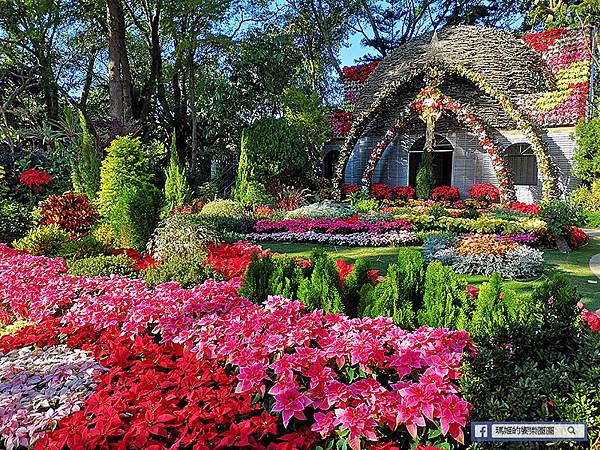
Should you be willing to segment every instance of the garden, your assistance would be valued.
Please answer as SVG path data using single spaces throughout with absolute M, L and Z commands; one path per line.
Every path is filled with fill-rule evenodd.
M 548 47 L 569 33 L 556 29 L 598 19 L 597 7 L 587 2 L 556 8 L 551 18 L 541 2 L 484 8 L 476 1 L 435 0 L 428 6 L 374 2 L 275 2 L 116 0 L 78 2 L 18 0 L 0 3 L 0 450 L 150 449 L 473 450 L 483 449 L 600 448 L 600 119 L 592 104 L 579 116 L 579 100 L 595 95 L 586 79 L 590 53 L 573 44 L 583 64 L 555 55 L 557 68 L 576 80 L 577 95 L 540 96 L 548 104 L 568 103 L 572 109 L 558 119 L 582 118 L 574 129 L 573 186 L 559 186 L 559 173 L 533 125 L 508 98 L 463 67 L 427 65 L 426 70 L 390 86 L 360 114 L 357 89 L 395 48 L 413 40 L 416 30 L 435 31 L 431 23 L 500 25 L 507 16 L 534 29 L 551 30 L 532 45 Z M 444 76 L 479 90 L 535 142 L 516 158 L 536 163 L 532 201 L 518 201 L 508 157 L 474 104 L 443 95 Z M 436 119 L 459 122 L 496 178 L 479 176 L 467 186 L 441 182 L 434 153 Z M 470 426 L 474 422 L 587 422 L 587 442 L 477 443 Z M 382 183 L 379 170 L 401 127 L 425 129 L 423 153 L 412 181 Z M 343 174 L 354 143 L 368 127 L 387 129 L 354 178 Z M 399 95 L 402 82 L 412 90 L 390 129 L 377 122 L 376 108 Z M 365 49 L 364 65 L 340 68 L 341 50 L 354 41 Z M 329 161 L 325 149 L 334 146 L 339 159 Z M 429 50 L 438 52 L 434 33 Z
M 173 145 L 162 192 L 153 183 L 141 140 L 126 136 L 114 138 L 102 162 L 92 158 L 75 162 L 74 191 L 54 193 L 51 173 L 33 168 L 22 172 L 16 185 L 4 184 L 2 244 L 0 248 L 0 381 L 0 438 L 5 448 L 104 448 L 116 445 L 134 448 L 188 447 L 349 448 L 462 448 L 468 444 L 470 420 L 587 420 L 590 442 L 598 442 L 600 312 L 596 295 L 579 295 L 568 274 L 544 261 L 561 239 L 574 255 L 597 243 L 578 227 L 585 219 L 573 201 L 543 204 L 501 203 L 497 187 L 475 184 L 464 197 L 455 187 L 435 187 L 430 199 L 415 199 L 415 189 L 374 184 L 368 192 L 358 186 L 344 185 L 342 200 L 313 200 L 319 195 L 306 189 L 276 186 L 275 193 L 251 180 L 238 181 L 232 198 L 195 197 Z M 263 193 L 247 198 L 248 186 Z

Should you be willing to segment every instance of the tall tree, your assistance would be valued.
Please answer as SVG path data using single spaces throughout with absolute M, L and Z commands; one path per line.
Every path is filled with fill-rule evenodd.
M 108 37 L 108 78 L 110 97 L 111 113 L 111 117 L 126 126 L 130 124 L 133 118 L 133 103 L 132 101 L 133 89 L 130 66 L 127 51 L 125 28 L 125 19 L 123 7 L 121 0 L 107 0 L 106 7 L 107 15 Z

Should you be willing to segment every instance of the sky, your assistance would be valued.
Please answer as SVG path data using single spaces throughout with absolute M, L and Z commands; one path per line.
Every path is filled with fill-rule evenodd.
M 365 55 L 369 51 L 361 45 L 361 36 L 355 33 L 350 39 L 347 46 L 341 49 L 340 56 L 342 66 L 350 66 L 356 64 L 356 60 Z

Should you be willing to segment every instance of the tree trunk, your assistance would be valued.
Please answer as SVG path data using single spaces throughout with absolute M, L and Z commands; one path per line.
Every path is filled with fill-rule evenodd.
M 195 100 L 196 102 L 195 91 L 196 87 L 194 65 L 194 52 L 190 45 L 188 56 L 189 82 L 189 93 L 190 111 L 192 123 L 192 131 L 191 129 L 192 139 L 190 161 L 190 168 L 192 173 L 194 173 L 196 169 L 198 156 L 197 153 L 197 122 L 196 107 Z
M 129 63 L 127 54 L 125 36 L 125 24 L 123 8 L 120 0 L 107 0 L 107 17 L 109 52 L 108 70 L 109 76 L 109 88 L 111 111 L 111 117 L 126 126 L 132 122 L 132 83 Z

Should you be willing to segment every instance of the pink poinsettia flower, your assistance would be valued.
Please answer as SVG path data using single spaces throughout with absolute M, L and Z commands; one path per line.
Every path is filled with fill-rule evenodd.
M 313 402 L 304 394 L 295 389 L 289 389 L 274 396 L 275 402 L 272 411 L 282 413 L 283 422 L 285 427 L 287 427 L 290 419 L 294 417 L 300 420 L 306 420 L 306 416 L 304 414 L 303 410 Z
M 464 434 L 462 428 L 465 424 L 471 407 L 469 403 L 461 399 L 455 395 L 449 395 L 441 401 L 439 406 L 440 410 L 440 420 L 442 432 L 444 435 L 449 434 L 460 443 L 464 443 Z
M 359 450 L 361 435 L 372 441 L 378 441 L 375 431 L 376 422 L 372 417 L 372 410 L 366 404 L 362 404 L 356 407 L 341 408 L 335 410 L 336 423 L 339 424 L 342 430 L 346 429 L 350 431 L 349 440 L 350 447 L 354 450 Z
M 259 392 L 264 395 L 265 387 L 261 381 L 268 378 L 266 373 L 265 366 L 260 363 L 256 363 L 249 366 L 240 368 L 238 376 L 239 383 L 238 384 L 235 391 L 237 393 L 241 393 L 249 391 L 258 386 Z

